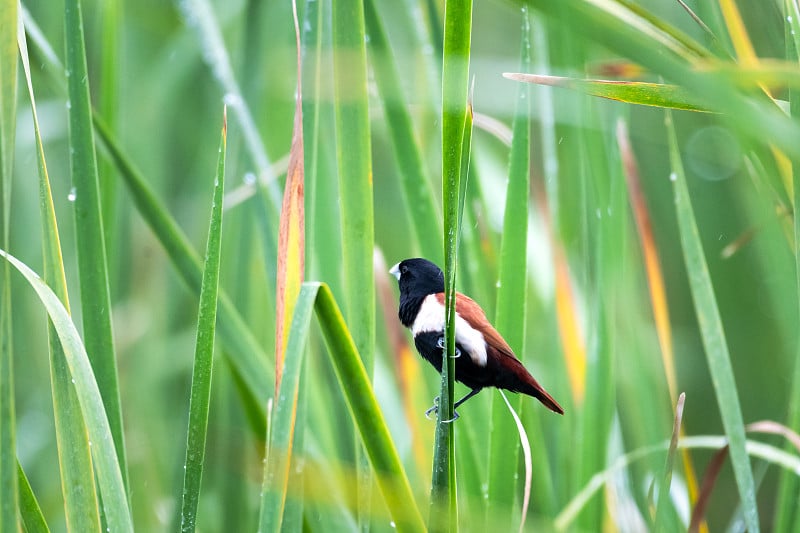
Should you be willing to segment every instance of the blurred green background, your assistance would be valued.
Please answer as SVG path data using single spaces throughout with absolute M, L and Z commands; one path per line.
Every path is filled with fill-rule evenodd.
M 676 215 L 664 110 L 595 98 L 570 89 L 531 87 L 532 152 L 525 354 L 517 354 L 568 411 L 563 418 L 551 416 L 527 397 L 521 403 L 532 446 L 548 458 L 546 481 L 534 463 L 534 491 L 527 529 L 545 530 L 585 484 L 619 455 L 670 439 L 673 416 L 636 226 L 632 216 L 615 133 L 618 119 L 627 121 L 666 287 L 679 392 L 686 392 L 685 435 L 723 435 L 724 431 L 689 286 Z M 266 354 L 274 354 L 277 216 L 291 140 L 297 73 L 290 1 L 86 1 L 82 3 L 91 99 L 130 158 L 198 252 L 204 250 L 223 103 L 228 103 L 228 155 L 221 283 Z M 771 420 L 793 426 L 789 417 L 797 353 L 798 295 L 790 188 L 784 188 L 764 128 L 739 121 L 736 106 L 763 101 L 754 82 L 735 100 L 709 101 L 711 82 L 703 101 L 720 114 L 677 111 L 673 114 L 689 192 L 728 346 L 744 423 Z M 141 532 L 175 529 L 179 509 L 198 294 L 183 283 L 102 148 L 98 149 L 115 340 L 134 524 Z M 198 523 L 201 531 L 255 530 L 265 443 L 238 378 L 217 350 L 206 460 Z M 12 275 L 14 380 L 18 456 L 53 532 L 65 529 L 52 415 L 45 313 L 20 276 Z M 604 78 L 603 66 L 632 59 L 645 67 L 637 79 L 695 86 L 704 81 L 659 59 L 671 55 L 653 38 L 634 50 L 622 16 L 612 25 L 591 22 L 593 2 L 531 2 L 533 73 L 582 78 Z M 308 480 L 302 529 L 326 531 L 356 527 L 357 510 L 345 502 L 355 463 L 351 423 L 318 333 L 311 334 L 304 375 L 306 450 L 295 451 L 335 497 L 325 502 Z M 443 2 L 407 0 L 374 2 L 395 59 L 429 183 L 441 207 L 440 44 Z M 323 60 L 304 79 L 304 104 L 319 111 L 319 132 L 306 145 L 306 166 L 311 145 L 318 160 L 314 176 L 306 175 L 306 279 L 328 282 L 341 306 L 344 299 L 339 205 L 335 149 L 362 150 L 358 139 L 337 139 L 333 125 L 335 99 L 331 61 Z M 475 129 L 457 284 L 493 317 L 510 147 L 478 124 Z M 425 363 L 412 378 L 414 412 L 408 414 L 384 313 L 378 303 L 373 386 L 425 517 L 434 424 L 420 416 L 438 390 L 439 376 Z M 520 84 L 501 75 L 519 70 L 521 2 L 482 0 L 474 3 L 470 71 L 474 86 L 474 110 L 511 128 Z M 70 144 L 63 73 L 53 71 L 30 40 L 32 73 L 75 323 L 81 324 L 73 208 L 70 199 Z M 384 109 L 386 103 L 370 69 L 369 92 L 375 243 L 388 265 L 419 254 Z M 27 93 L 20 73 L 9 251 L 40 273 L 43 260 L 35 141 Z M 651 485 L 662 477 L 664 450 L 619 472 L 570 528 L 588 531 L 653 528 Z M 464 530 L 480 531 L 469 518 L 485 493 L 490 391 L 464 405 L 456 428 L 459 484 Z M 719 2 L 708 0 L 686 2 L 718 38 L 715 43 L 677 2 L 599 2 L 595 4 L 633 13 L 664 25 L 666 35 L 685 33 L 713 57 L 731 62 L 736 54 Z M 589 359 L 587 403 L 578 402 L 568 376 L 556 302 L 557 249 L 564 250 L 580 333 Z M 788 1 L 740 0 L 737 4 L 758 58 L 786 59 L 792 43 L 785 38 Z M 776 513 L 793 512 L 798 487 L 780 501 L 781 469 L 771 461 L 753 460 L 762 528 L 772 530 Z M 742 527 L 734 512 L 739 499 L 731 465 L 725 464 L 711 496 L 707 520 L 711 531 Z M 23 7 L 61 59 L 64 55 L 63 4 L 29 0 Z M 322 33 L 321 52 L 306 49 L 304 68 L 330 53 L 330 2 L 319 0 L 320 20 L 304 19 L 312 2 L 299 2 L 301 31 Z M 675 466 L 672 511 L 686 528 L 690 510 L 683 468 Z M 242 126 L 243 100 L 254 123 L 263 156 L 249 144 Z M 700 476 L 714 452 L 694 449 L 690 455 Z M 220 30 L 224 49 L 213 42 L 201 22 L 207 15 Z M 756 439 L 783 448 L 784 438 L 760 434 Z M 772 96 L 789 101 L 791 91 L 779 83 Z M 553 497 L 546 502 L 536 483 L 550 483 Z M 378 509 L 372 529 L 390 528 Z M 431 219 L 429 232 L 441 232 L 441 222 Z M 272 394 L 271 378 L 264 377 L 265 397 Z M 254 195 L 256 176 L 268 182 Z M 233 77 L 223 72 L 225 51 Z M 382 509 L 378 491 L 373 508 Z

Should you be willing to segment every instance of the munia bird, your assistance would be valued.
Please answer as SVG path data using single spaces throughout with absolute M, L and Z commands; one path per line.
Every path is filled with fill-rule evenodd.
M 556 400 L 541 386 L 516 357 L 507 343 L 490 323 L 479 305 L 464 294 L 457 293 L 455 307 L 456 341 L 455 379 L 472 390 L 454 404 L 454 410 L 485 387 L 494 387 L 528 395 L 537 399 L 549 409 L 559 414 L 565 413 Z M 445 316 L 444 275 L 440 268 L 426 259 L 413 258 L 404 260 L 392 267 L 389 272 L 397 278 L 400 290 L 399 307 L 399 318 L 402 324 L 411 330 L 417 351 L 441 373 L 445 345 L 444 340 Z M 437 403 L 425 415 L 437 409 Z

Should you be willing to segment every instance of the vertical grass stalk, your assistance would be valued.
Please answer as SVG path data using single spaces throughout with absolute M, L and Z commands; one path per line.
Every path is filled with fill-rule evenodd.
M 181 532 L 194 532 L 203 471 L 210 399 L 218 296 L 218 287 L 220 263 L 222 212 L 224 188 L 227 124 L 227 119 L 224 114 L 220 143 L 218 163 L 215 179 L 210 221 L 201 287 L 190 403 L 181 509 Z
M 65 0 L 66 73 L 68 84 L 70 163 L 72 180 L 80 288 L 80 293 L 85 343 L 106 409 L 123 478 L 127 482 L 125 451 L 115 352 L 113 337 L 107 263 L 94 140 L 82 17 L 80 0 Z
M 48 336 L 50 351 L 50 372 L 56 441 L 59 454 L 60 476 L 67 526 L 70 531 L 98 531 L 100 527 L 99 505 L 86 427 L 61 343 L 51 321 L 48 321 Z M 24 32 L 20 30 L 19 39 L 20 55 L 30 100 L 38 161 L 40 213 L 42 231 L 44 279 L 62 302 L 66 310 L 70 312 L 69 302 L 59 234 L 39 124 L 36 103 L 31 80 L 29 60 Z
M 10 266 L 5 262 L 0 269 L 0 357 L 0 531 L 14 531 L 17 527 L 17 499 L 16 432 L 14 391 L 13 351 L 12 338 Z M 10 240 L 11 189 L 14 160 L 16 125 L 17 85 L 17 50 L 18 0 L 3 0 L 0 4 L 0 219 L 2 245 L 7 251 Z
M 745 430 L 736 385 L 721 319 L 690 199 L 671 115 L 667 110 L 666 121 L 672 170 L 673 187 L 680 235 L 689 282 L 707 360 L 725 432 L 729 442 L 731 460 L 741 502 L 745 524 L 750 533 L 759 533 L 759 523 L 752 469 L 745 447 Z
M 368 375 L 373 375 L 375 335 L 375 297 L 373 263 L 374 231 L 371 147 L 367 88 L 367 63 L 365 43 L 365 19 L 363 2 L 359 0 L 335 0 L 332 5 L 333 17 L 335 123 L 343 253 L 342 255 L 345 291 L 345 315 Z M 362 530 L 368 528 L 370 501 L 370 477 L 363 451 L 359 446 L 357 453 L 359 476 L 359 523 Z
M 381 95 L 388 131 L 391 138 L 393 151 L 398 168 L 412 234 L 419 245 L 421 255 L 436 263 L 440 262 L 442 243 L 439 223 L 440 219 L 436 205 L 431 183 L 424 166 L 423 158 L 407 105 L 396 60 L 379 15 L 375 0 L 366 0 L 364 4 L 369 43 L 375 80 Z
M 797 477 L 783 470 L 780 475 L 775 503 L 775 516 L 774 523 L 775 531 L 790 531 L 797 529 L 798 519 L 797 506 L 800 483 Z M 797 63 L 800 50 L 800 8 L 796 0 L 784 0 L 784 9 L 787 22 L 785 26 L 786 52 L 787 59 Z M 794 236 L 795 277 L 798 305 L 800 307 L 800 216 L 797 216 L 797 207 L 800 203 L 800 172 L 795 164 L 791 170 L 792 179 L 792 204 L 794 208 L 793 224 Z M 796 340 L 796 351 L 786 424 L 789 428 L 797 428 L 800 424 L 800 336 Z M 792 117 L 800 117 L 800 94 L 795 88 L 789 93 L 790 113 Z
M 500 257 L 495 326 L 521 360 L 524 356 L 526 346 L 527 286 L 527 247 L 530 186 L 530 84 L 517 84 L 517 99 L 512 128 L 512 143 L 509 157 L 508 180 Z M 492 430 L 489 458 L 489 517 L 503 517 L 504 523 L 493 523 L 491 528 L 507 531 L 516 530 L 517 516 L 507 511 L 517 508 L 517 480 L 519 442 L 508 437 L 516 432 L 514 421 L 502 396 L 494 393 L 490 426 Z M 523 7 L 521 37 L 520 72 L 530 72 L 531 58 L 530 24 L 527 12 Z M 515 395 L 508 401 L 510 407 L 518 411 L 522 404 L 522 397 Z
M 455 448 L 454 427 L 448 421 L 453 419 L 455 356 L 455 283 L 459 227 L 459 206 L 463 206 L 461 183 L 464 172 L 462 166 L 466 125 L 470 44 L 471 40 L 472 0 L 449 0 L 445 6 L 442 83 L 442 182 L 443 194 L 445 278 L 445 321 L 446 351 L 445 362 L 442 366 L 442 384 L 440 396 L 434 450 L 429 527 L 432 531 L 457 531 L 457 507 L 455 473 Z

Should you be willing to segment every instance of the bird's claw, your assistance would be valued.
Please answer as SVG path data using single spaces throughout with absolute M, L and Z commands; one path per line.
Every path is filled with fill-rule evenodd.
M 438 413 L 439 400 L 439 396 L 434 397 L 434 404 L 430 408 L 425 411 L 425 417 L 430 420 L 433 420 L 430 416 L 431 413 Z
M 425 417 L 430 420 L 435 419 L 430 416 L 432 412 L 433 413 L 438 415 L 439 401 L 439 396 L 434 398 L 434 405 L 425 411 Z M 454 414 L 453 418 L 447 420 L 443 420 L 442 423 L 451 423 L 458 419 L 460 415 L 454 411 Z
M 438 338 L 437 343 L 437 347 L 445 352 L 446 348 L 445 341 L 445 337 L 443 336 Z M 455 358 L 459 358 L 461 356 L 461 352 L 459 348 L 455 346 L 455 353 L 453 357 L 455 360 Z

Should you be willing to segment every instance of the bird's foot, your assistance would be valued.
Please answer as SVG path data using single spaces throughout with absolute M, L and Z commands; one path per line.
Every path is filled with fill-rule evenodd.
M 439 400 L 439 396 L 434 397 L 434 404 L 430 408 L 425 411 L 425 417 L 430 420 L 432 420 L 432 419 L 430 415 L 431 413 L 438 414 Z
M 437 343 L 437 347 L 441 350 L 446 351 L 445 337 L 443 336 L 438 338 Z M 457 346 L 455 349 L 455 353 L 453 357 L 454 359 L 460 357 L 462 352 L 460 350 Z
M 432 412 L 434 415 L 438 415 L 439 401 L 439 396 L 434 398 L 434 405 L 425 411 L 425 415 L 428 420 L 435 420 L 430 416 Z M 453 418 L 447 420 L 443 420 L 442 423 L 451 423 L 458 419 L 460 415 L 454 411 L 454 415 Z

